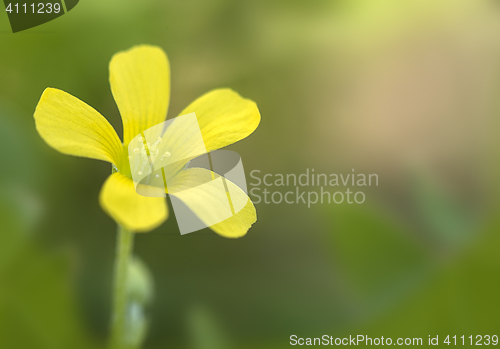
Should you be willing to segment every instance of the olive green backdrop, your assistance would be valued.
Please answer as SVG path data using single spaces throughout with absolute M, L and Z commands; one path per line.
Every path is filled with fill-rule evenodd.
M 380 186 L 369 188 L 363 205 L 257 204 L 258 221 L 242 240 L 223 239 L 208 229 L 181 237 L 172 210 L 169 220 L 153 232 L 137 236 L 135 250 L 155 277 L 155 300 L 149 311 L 151 323 L 145 348 L 286 348 L 293 333 L 299 337 L 365 335 L 376 337 L 424 337 L 439 335 L 498 335 L 500 246 L 499 193 L 498 100 L 500 81 L 500 8 L 495 1 L 374 1 L 222 0 L 154 1 L 82 0 L 71 12 L 44 25 L 12 35 L 5 12 L 0 18 L 0 348 L 104 348 L 107 335 L 116 226 L 98 205 L 98 191 L 111 169 L 108 163 L 65 156 L 49 148 L 37 134 L 32 115 L 43 89 L 53 86 L 73 94 L 101 112 L 121 134 L 121 121 L 108 85 L 108 62 L 113 54 L 138 44 L 160 45 L 169 55 L 172 71 L 170 118 L 201 94 L 214 88 L 229 87 L 258 103 L 262 116 L 261 126 L 249 138 L 230 147 L 241 155 L 247 175 L 256 168 L 264 173 L 304 173 L 307 168 L 324 173 L 378 173 Z

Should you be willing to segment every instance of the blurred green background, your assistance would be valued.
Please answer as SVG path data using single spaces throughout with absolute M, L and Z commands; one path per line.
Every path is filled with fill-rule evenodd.
M 101 112 L 121 134 L 121 121 L 108 84 L 108 62 L 113 54 L 141 43 L 159 45 L 169 54 L 172 71 L 172 92 L 169 117 L 175 117 L 187 104 L 208 90 L 226 86 L 257 102 L 263 117 L 260 127 L 247 139 L 230 147 L 242 156 L 247 176 L 254 168 L 266 173 L 303 173 L 311 167 L 318 173 L 350 173 L 352 168 L 359 172 L 379 174 L 379 186 L 366 191 L 367 199 L 363 205 L 257 205 L 258 221 L 243 239 L 225 240 L 208 229 L 181 237 L 172 210 L 169 220 L 153 232 L 136 236 L 135 252 L 149 268 L 155 280 L 155 299 L 149 310 L 150 326 L 145 348 L 288 348 L 290 337 L 340 336 L 363 334 L 375 337 L 405 337 L 499 335 L 500 248 L 498 123 L 500 86 L 500 7 L 497 1 L 468 0 L 418 1 L 382 0 L 190 0 L 182 1 L 82 0 L 74 10 L 50 23 L 12 35 L 5 13 L 0 19 L 0 348 L 104 348 L 108 331 L 116 225 L 98 206 L 98 192 L 111 169 L 108 163 L 65 156 L 49 148 L 37 134 L 32 115 L 43 89 L 54 86 L 73 94 Z

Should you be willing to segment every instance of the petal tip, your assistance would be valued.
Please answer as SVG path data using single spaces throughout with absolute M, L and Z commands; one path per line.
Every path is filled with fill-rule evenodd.
M 139 233 L 148 232 L 160 226 L 168 217 L 168 211 L 165 198 L 149 198 L 141 196 L 135 192 L 133 182 L 118 172 L 111 175 L 105 182 L 99 195 L 99 202 L 101 207 L 113 220 L 127 229 Z

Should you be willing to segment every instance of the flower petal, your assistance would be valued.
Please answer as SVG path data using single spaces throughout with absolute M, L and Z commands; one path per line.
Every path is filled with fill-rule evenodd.
M 229 238 L 238 238 L 244 236 L 250 228 L 252 224 L 256 222 L 257 218 L 256 214 L 256 210 L 251 200 L 247 197 L 247 202 L 243 209 L 236 214 L 220 223 L 210 226 L 210 228 L 218 234 L 224 237 Z
M 111 89 L 122 118 L 124 131 L 124 144 L 128 145 L 129 141 L 143 131 L 165 120 L 169 104 L 170 94 L 170 69 L 167 56 L 161 48 L 143 45 L 134 47 L 128 51 L 120 52 L 114 55 L 110 63 L 110 79 Z
M 43 93 L 37 106 L 34 115 L 37 131 L 47 144 L 62 153 L 77 156 L 85 157 L 107 161 L 119 165 L 123 148 L 119 138 L 113 128 L 105 118 L 94 109 L 77 98 L 63 91 L 51 88 L 47 88 Z
M 207 93 L 196 100 L 187 107 L 180 115 L 186 115 L 195 111 L 203 137 L 207 151 L 211 151 L 219 149 L 234 143 L 249 136 L 259 125 L 261 117 L 257 105 L 253 101 L 243 98 L 238 94 L 230 89 L 218 89 Z
M 253 223 L 257 220 L 255 207 L 245 192 L 230 181 L 210 171 L 199 168 L 191 168 L 181 171 L 168 185 L 169 193 L 182 201 L 204 223 L 221 236 L 229 238 L 236 238 L 244 236 L 250 228 Z
M 120 173 L 115 173 L 108 177 L 101 190 L 99 199 L 101 206 L 117 223 L 134 232 L 147 232 L 161 225 L 168 217 L 168 210 L 165 198 L 159 197 L 148 197 L 142 196 L 136 193 L 132 180 L 124 176 Z

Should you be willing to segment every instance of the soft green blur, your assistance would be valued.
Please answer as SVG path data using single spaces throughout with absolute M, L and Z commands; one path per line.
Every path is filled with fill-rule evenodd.
M 420 337 L 454 335 L 499 335 L 500 279 L 499 157 L 500 33 L 500 5 L 495 1 L 470 0 L 416 1 L 386 0 L 218 0 L 154 1 L 82 0 L 71 12 L 42 26 L 12 35 L 5 14 L 0 14 L 0 328 L 0 348 L 105 348 L 108 331 L 116 226 L 97 204 L 100 187 L 111 171 L 110 164 L 62 155 L 47 146 L 36 132 L 32 114 L 44 88 L 55 87 L 71 93 L 101 112 L 121 134 L 121 121 L 108 85 L 108 64 L 112 54 L 138 44 L 158 44 L 168 53 L 172 69 L 172 93 L 169 117 L 173 117 L 199 95 L 214 88 L 229 87 L 258 103 L 263 119 L 255 134 L 230 148 L 241 155 L 247 176 L 255 168 L 264 173 L 304 173 L 308 167 L 319 173 L 378 173 L 380 186 L 367 189 L 365 204 L 257 204 L 258 221 L 242 240 L 223 239 L 208 229 L 180 237 L 172 209 L 168 221 L 154 232 L 136 236 L 135 251 L 154 278 L 154 298 L 148 311 L 149 327 L 145 348 L 289 348 L 289 337 L 344 336 L 362 334 L 374 337 Z

